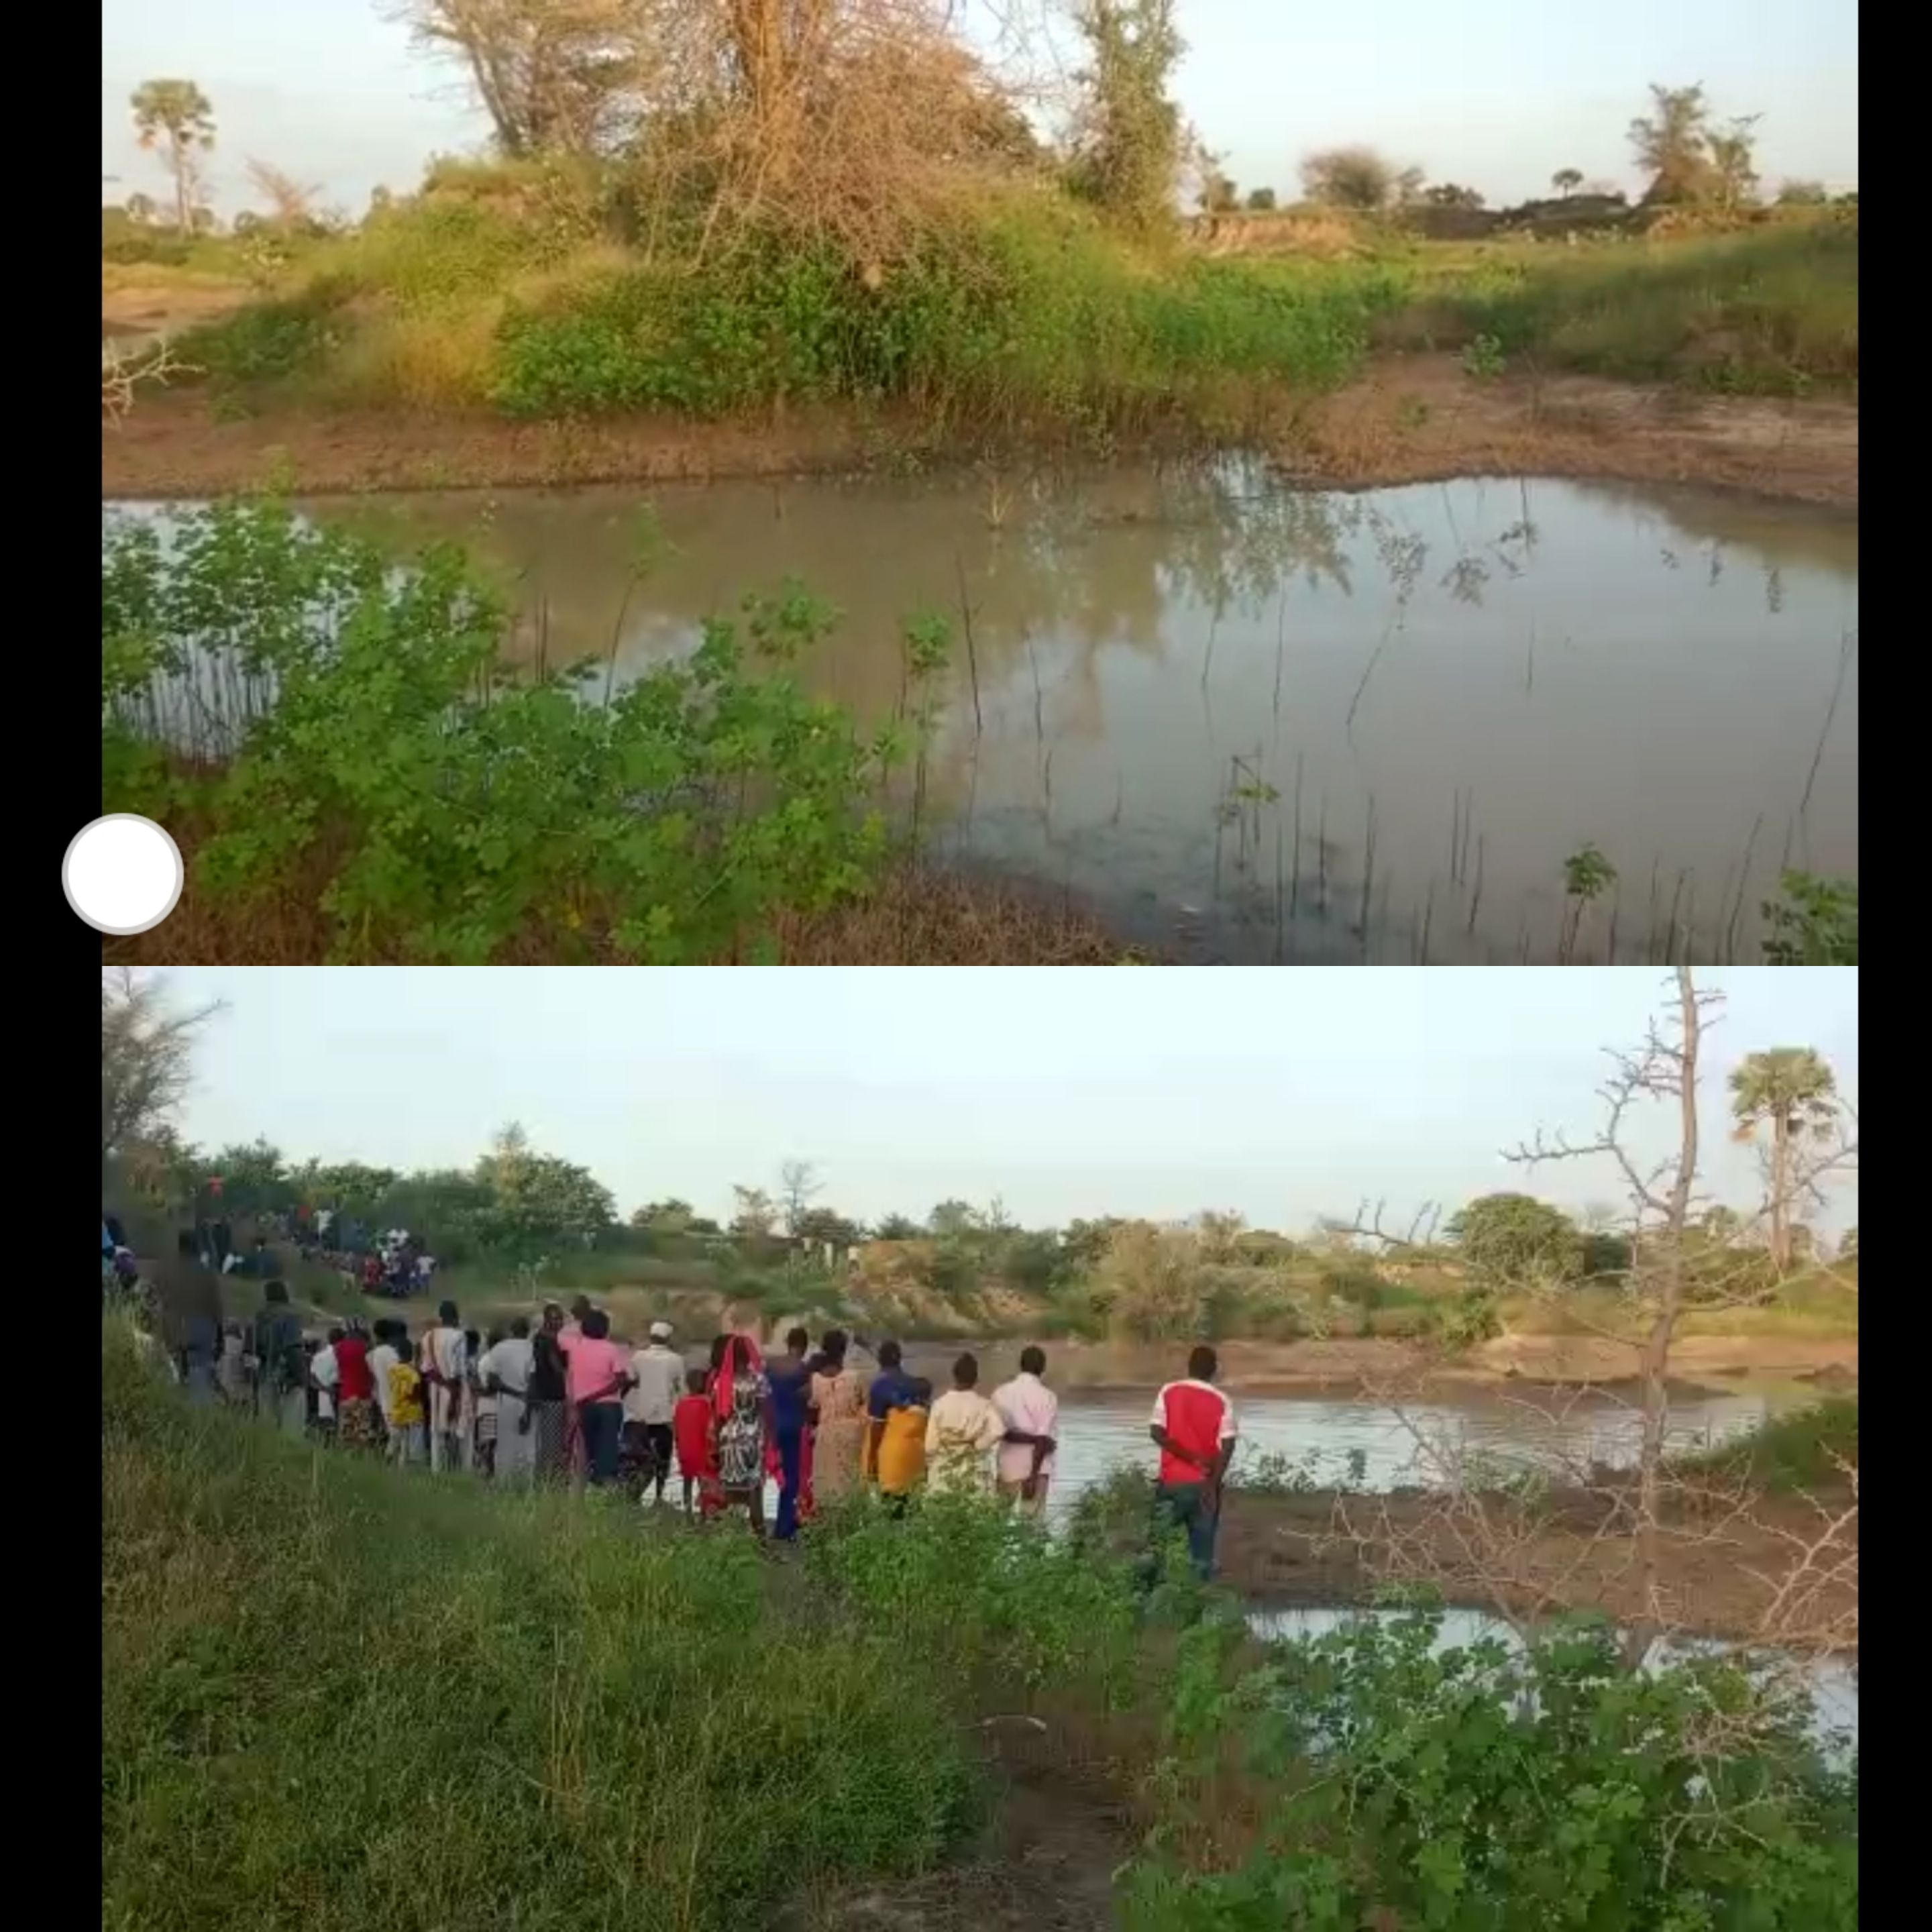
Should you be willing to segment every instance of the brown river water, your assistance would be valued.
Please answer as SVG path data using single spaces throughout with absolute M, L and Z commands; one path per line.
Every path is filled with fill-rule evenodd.
M 404 550 L 431 537 L 460 540 L 518 612 L 510 650 L 524 658 L 600 660 L 595 688 L 693 646 L 701 623 L 796 579 L 843 615 L 800 675 L 876 724 L 903 701 L 904 624 L 932 614 L 952 631 L 928 780 L 929 839 L 943 857 L 1076 895 L 1124 935 L 1184 959 L 1388 962 L 1661 958 L 1670 928 L 1690 929 L 1696 962 L 1757 957 L 1760 907 L 1786 866 L 1847 878 L 1856 875 L 1858 532 L 1856 516 L 1688 490 L 1545 481 L 1466 481 L 1348 494 L 1286 488 L 1258 465 L 1236 461 L 1028 480 L 990 475 L 683 485 L 388 496 L 308 505 Z M 1565 860 L 1593 845 L 1616 872 L 1588 905 L 1565 898 Z

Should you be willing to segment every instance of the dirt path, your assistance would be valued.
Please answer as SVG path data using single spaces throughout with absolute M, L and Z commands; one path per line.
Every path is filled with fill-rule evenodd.
M 796 1903 L 778 1922 L 774 1932 L 1108 1932 L 1114 1925 L 1113 1873 L 1130 1856 L 1133 1840 L 1125 1815 L 1097 1779 L 1042 1767 L 1012 1769 L 989 1828 L 976 1852 L 917 1879 L 868 1885 Z
M 1854 403 L 1706 398 L 1681 389 L 1646 389 L 1578 377 L 1477 381 L 1448 356 L 1384 358 L 1347 389 L 1303 405 L 1268 442 L 1288 476 L 1312 487 L 1364 488 L 1476 474 L 1557 476 L 1718 485 L 1799 502 L 1856 508 L 1858 416 Z M 224 419 L 204 392 L 150 392 L 124 424 L 103 433 L 103 495 L 129 499 L 204 496 L 278 484 L 314 494 L 460 487 L 490 488 L 848 473 L 916 456 L 943 460 L 918 425 L 820 412 L 756 424 L 717 424 L 658 417 L 581 423 L 514 423 L 491 417 L 282 410 Z

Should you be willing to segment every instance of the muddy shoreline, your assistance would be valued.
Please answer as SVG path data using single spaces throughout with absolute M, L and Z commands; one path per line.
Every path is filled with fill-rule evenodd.
M 207 496 L 266 488 L 310 494 L 848 476 L 978 462 L 1019 467 L 1051 458 L 1039 446 L 967 457 L 916 422 L 829 412 L 788 412 L 762 424 L 698 422 L 669 418 L 526 424 L 489 417 L 284 409 L 239 416 L 220 409 L 205 390 L 150 392 L 122 424 L 103 427 L 103 497 L 133 500 Z M 1853 400 L 1736 398 L 1574 376 L 1474 380 L 1451 357 L 1432 355 L 1379 358 L 1355 382 L 1295 407 L 1258 440 L 1291 482 L 1308 488 L 1364 489 L 1474 476 L 1545 476 L 1699 486 L 1856 512 L 1858 500 L 1858 406 Z
M 1507 1335 L 1448 1360 L 1416 1343 L 1387 1337 L 1273 1342 L 1236 1340 L 1217 1343 L 1220 1383 L 1234 1396 L 1425 1396 L 1430 1392 L 1506 1396 L 1511 1390 L 1592 1390 L 1610 1399 L 1637 1384 L 1639 1346 L 1595 1336 Z M 1751 1379 L 1816 1384 L 1822 1390 L 1857 1387 L 1858 1339 L 1745 1334 L 1682 1336 L 1672 1347 L 1670 1383 L 1686 1392 L 1724 1392 Z M 1146 1394 L 1180 1370 L 1177 1350 L 1155 1345 L 1087 1343 L 1064 1339 L 1045 1340 L 1050 1381 L 1064 1393 L 1095 1396 Z M 906 1356 L 925 1374 L 941 1375 L 962 1346 L 980 1352 L 983 1372 L 993 1372 L 1024 1345 L 1024 1337 L 966 1336 L 905 1340 Z
M 1417 1492 L 1354 1498 L 1325 1490 L 1284 1495 L 1230 1490 L 1216 1550 L 1216 1580 L 1264 1609 L 1317 1608 L 1363 1603 L 1373 1594 L 1382 1546 L 1369 1532 L 1399 1538 L 1409 1563 L 1432 1534 L 1438 1540 L 1440 1589 L 1450 1606 L 1493 1612 L 1499 1600 L 1515 1611 L 1597 1610 L 1625 1623 L 1642 1615 L 1647 1600 L 1634 1537 L 1622 1526 L 1605 1534 L 1602 1520 L 1613 1507 L 1609 1492 L 1552 1492 L 1543 1523 L 1532 1538 L 1499 1537 L 1494 1595 L 1457 1577 L 1470 1564 L 1467 1550 L 1442 1516 L 1439 1501 Z M 1804 1549 L 1821 1534 L 1821 1508 L 1850 1500 L 1795 1496 L 1757 1498 L 1748 1508 L 1667 1507 L 1655 1612 L 1665 1626 L 1702 1636 L 1743 1640 L 1758 1636 Z M 1807 1598 L 1802 1624 L 1818 1629 L 1856 1628 L 1856 1581 L 1834 1575 Z M 1856 1518 L 1838 1549 L 1856 1552 Z

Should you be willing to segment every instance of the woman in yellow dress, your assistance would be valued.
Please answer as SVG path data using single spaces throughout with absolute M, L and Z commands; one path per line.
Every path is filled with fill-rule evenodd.
M 836 1328 L 826 1333 L 811 1378 L 811 1401 L 817 1415 L 813 1440 L 812 1484 L 814 1502 L 849 1495 L 858 1487 L 867 1430 L 866 1384 L 856 1372 L 846 1366 L 848 1336 Z
M 932 1400 L 930 1383 L 904 1372 L 899 1344 L 889 1340 L 879 1348 L 880 1374 L 874 1378 L 867 1395 L 868 1430 L 866 1473 L 876 1480 L 882 1496 L 901 1508 L 924 1476 L 926 1430 Z

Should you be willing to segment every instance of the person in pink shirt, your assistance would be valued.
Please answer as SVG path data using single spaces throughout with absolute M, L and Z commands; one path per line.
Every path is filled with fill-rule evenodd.
M 1003 1498 L 1015 1498 L 1022 1513 L 1037 1515 L 1043 1511 L 1053 1466 L 1058 1403 L 1057 1395 L 1043 1382 L 1046 1356 L 1037 1346 L 1029 1346 L 1020 1354 L 1018 1376 L 995 1388 L 992 1398 L 1006 1429 L 997 1460 L 998 1489 Z
M 1161 1451 L 1156 1487 L 1157 1506 L 1167 1523 L 1185 1532 L 1190 1559 L 1202 1581 L 1210 1577 L 1226 1473 L 1238 1439 L 1232 1404 L 1214 1384 L 1219 1364 L 1214 1350 L 1202 1344 L 1191 1351 L 1186 1378 L 1166 1384 L 1158 1392 L 1150 1418 L 1150 1434 Z
M 604 1311 L 592 1309 L 580 1317 L 580 1330 L 566 1356 L 568 1402 L 576 1420 L 583 1448 L 583 1470 L 591 1484 L 601 1488 L 616 1480 L 622 1419 L 622 1398 L 633 1382 L 627 1352 L 609 1338 L 609 1318 Z

